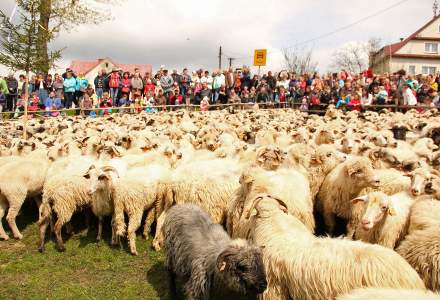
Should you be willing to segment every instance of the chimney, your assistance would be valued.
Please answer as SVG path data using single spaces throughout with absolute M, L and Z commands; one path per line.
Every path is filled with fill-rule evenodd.
M 400 38 L 400 42 L 403 42 L 404 40 L 404 38 Z

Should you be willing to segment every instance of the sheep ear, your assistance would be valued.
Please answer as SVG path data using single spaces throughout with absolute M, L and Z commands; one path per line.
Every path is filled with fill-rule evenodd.
M 368 203 L 368 195 L 362 195 L 364 196 L 360 196 L 351 200 L 351 203 L 355 204 L 359 202 L 363 202 Z

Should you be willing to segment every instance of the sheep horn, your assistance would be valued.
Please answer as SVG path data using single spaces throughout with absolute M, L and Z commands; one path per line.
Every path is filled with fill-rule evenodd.
M 108 171 L 112 172 L 116 173 L 116 174 L 119 179 L 119 176 L 120 178 L 119 173 L 115 167 L 111 166 L 103 166 L 102 168 L 101 166 L 101 171 L 104 172 L 110 172 Z
M 264 196 L 261 195 L 257 197 L 253 200 L 251 207 L 248 210 L 244 212 L 245 216 L 246 219 L 250 219 L 251 213 L 257 204 L 263 199 L 264 199 Z

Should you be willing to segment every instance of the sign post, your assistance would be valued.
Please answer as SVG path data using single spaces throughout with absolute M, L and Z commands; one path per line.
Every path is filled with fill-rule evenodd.
M 261 66 L 266 66 L 267 50 L 268 49 L 256 49 L 254 52 L 254 66 L 259 66 L 258 73 L 260 76 L 260 72 Z

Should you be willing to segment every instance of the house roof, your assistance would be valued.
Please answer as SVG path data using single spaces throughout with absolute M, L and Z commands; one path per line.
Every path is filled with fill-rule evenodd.
M 428 23 L 427 23 L 422 27 L 405 39 L 403 41 L 396 43 L 384 46 L 379 52 L 384 52 L 384 57 L 392 56 L 403 47 L 410 41 L 414 39 L 424 30 L 433 23 L 439 19 L 440 19 L 440 15 L 433 17 Z
M 151 73 L 152 69 L 151 65 L 147 64 L 122 64 L 116 63 L 107 57 L 103 59 L 98 59 L 93 61 L 73 60 L 71 63 L 70 68 L 76 73 L 82 72 L 86 74 L 93 70 L 97 66 L 104 60 L 107 60 L 115 66 L 122 69 L 123 71 L 127 71 L 133 73 L 135 68 L 138 68 L 141 74 L 143 74 L 147 72 Z

